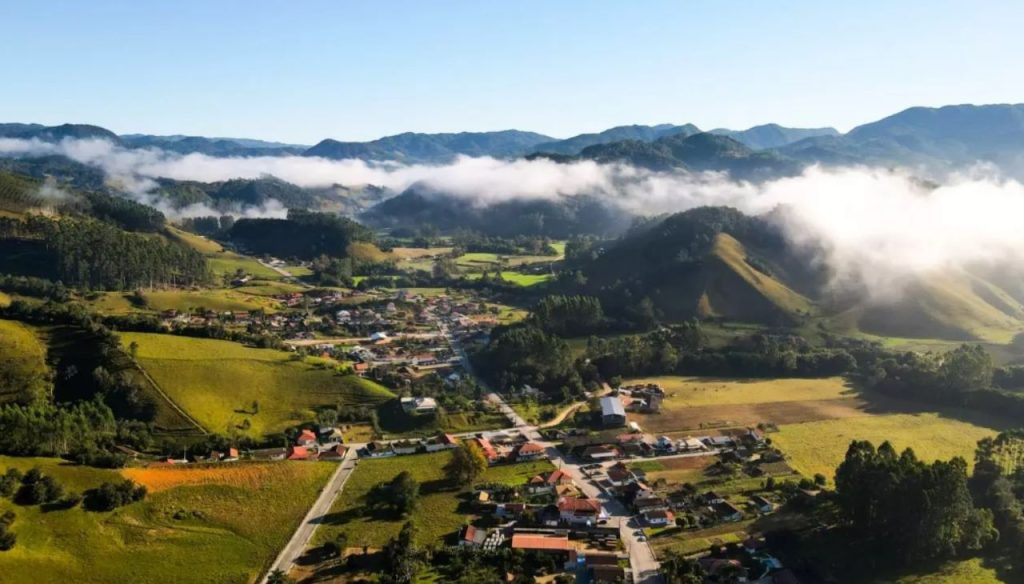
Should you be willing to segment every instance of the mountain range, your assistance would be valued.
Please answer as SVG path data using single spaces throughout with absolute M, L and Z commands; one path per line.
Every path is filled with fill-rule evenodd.
M 679 158 L 679 146 L 685 139 L 705 132 L 693 124 L 627 125 L 559 140 L 539 133 L 516 130 L 430 134 L 404 133 L 364 142 L 324 140 L 312 146 L 239 138 L 216 138 L 177 135 L 159 136 L 140 134 L 118 135 L 104 128 L 86 124 L 42 125 L 38 124 L 0 123 L 0 137 L 57 141 L 67 138 L 96 138 L 108 140 L 128 148 L 158 148 L 183 154 L 198 153 L 220 156 L 299 155 L 339 159 L 351 158 L 433 164 L 447 162 L 460 155 L 514 158 L 539 154 L 557 160 L 571 160 L 577 157 L 604 161 L 620 159 L 657 168 L 692 167 L 693 156 Z M 729 138 L 754 152 L 768 153 L 777 160 L 789 160 L 804 164 L 909 166 L 927 172 L 942 172 L 964 168 L 979 162 L 995 164 L 1012 176 L 1024 176 L 1024 104 L 997 104 L 989 105 L 955 105 L 936 108 L 915 107 L 857 127 L 844 134 L 832 128 L 791 128 L 769 123 L 740 131 L 718 128 L 705 133 Z M 722 141 L 711 150 L 737 151 L 736 147 Z

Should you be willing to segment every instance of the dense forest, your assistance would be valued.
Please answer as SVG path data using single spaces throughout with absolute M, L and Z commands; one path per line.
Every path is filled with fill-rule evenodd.
M 348 253 L 348 247 L 351 243 L 373 241 L 373 233 L 357 222 L 332 214 L 293 210 L 289 211 L 287 219 L 240 219 L 234 222 L 229 231 L 230 238 L 248 250 L 260 254 L 270 254 L 280 257 L 311 259 L 324 255 L 331 257 L 345 257 Z
M 182 286 L 201 284 L 210 280 L 205 258 L 194 249 L 157 237 L 130 233 L 96 220 L 64 218 L 52 219 L 40 216 L 31 216 L 25 221 L 0 218 L 0 244 L 19 245 L 25 249 L 40 252 L 36 258 L 24 259 L 25 263 L 44 273 L 34 275 L 47 275 L 66 284 L 89 289 L 124 290 L 165 285 Z M 51 271 L 45 270 L 47 261 L 56 268 Z

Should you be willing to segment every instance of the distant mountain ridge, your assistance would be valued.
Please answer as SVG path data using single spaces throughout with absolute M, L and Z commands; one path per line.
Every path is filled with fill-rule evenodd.
M 536 133 L 516 130 L 505 130 L 493 132 L 469 132 L 436 134 L 406 133 L 390 136 L 367 142 L 343 142 L 331 139 L 326 139 L 305 151 L 304 155 L 335 159 L 354 158 L 368 160 L 389 160 L 413 163 L 420 162 L 447 162 L 459 155 L 476 156 L 515 157 L 528 153 L 538 144 L 551 141 L 551 137 Z
M 708 133 L 723 135 L 734 139 L 756 150 L 763 149 L 777 148 L 806 138 L 832 136 L 838 136 L 839 132 L 832 127 L 818 128 L 789 128 L 772 123 L 752 127 L 746 130 L 737 131 L 721 128 L 712 130 Z

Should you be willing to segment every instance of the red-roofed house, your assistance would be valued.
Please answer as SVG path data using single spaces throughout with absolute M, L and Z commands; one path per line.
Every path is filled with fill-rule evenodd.
M 304 446 L 291 446 L 288 450 L 286 457 L 289 460 L 309 460 L 315 458 Z
M 332 448 L 320 452 L 319 457 L 322 460 L 343 460 L 348 450 L 347 446 L 337 445 Z
M 495 462 L 499 457 L 498 451 L 487 438 L 479 437 L 472 440 L 481 450 L 489 462 Z
M 565 485 L 572 485 L 573 481 L 572 477 L 560 469 L 544 474 L 536 475 L 527 481 L 527 491 L 533 494 L 551 492 L 555 491 L 557 487 Z
M 303 429 L 296 439 L 296 445 L 298 446 L 309 447 L 314 445 L 317 443 L 317 439 L 316 434 L 312 431 L 308 429 Z
M 601 505 L 600 501 L 595 499 L 582 499 L 575 497 L 561 497 L 556 504 L 559 511 L 561 520 L 571 524 L 583 524 L 588 523 L 595 524 L 599 521 L 608 518 L 608 515 Z
M 546 449 L 542 446 L 534 442 L 528 442 L 520 446 L 516 454 L 516 461 L 531 461 L 546 457 Z

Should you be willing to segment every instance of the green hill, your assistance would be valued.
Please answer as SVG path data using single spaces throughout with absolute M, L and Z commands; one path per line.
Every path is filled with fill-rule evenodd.
M 0 403 L 11 401 L 29 401 L 35 396 L 44 396 L 51 388 L 49 368 L 46 361 L 47 349 L 45 342 L 41 339 L 34 328 L 16 321 L 0 320 Z
M 234 342 L 145 333 L 122 333 L 122 344 L 138 343 L 137 361 L 168 397 L 208 430 L 222 433 L 239 432 L 257 437 L 280 432 L 287 428 L 312 419 L 318 406 L 358 407 L 376 405 L 395 397 L 388 389 L 371 381 L 352 375 L 342 375 L 330 368 L 319 366 L 283 351 L 249 348 Z M 253 409 L 253 401 L 258 402 L 258 409 Z

